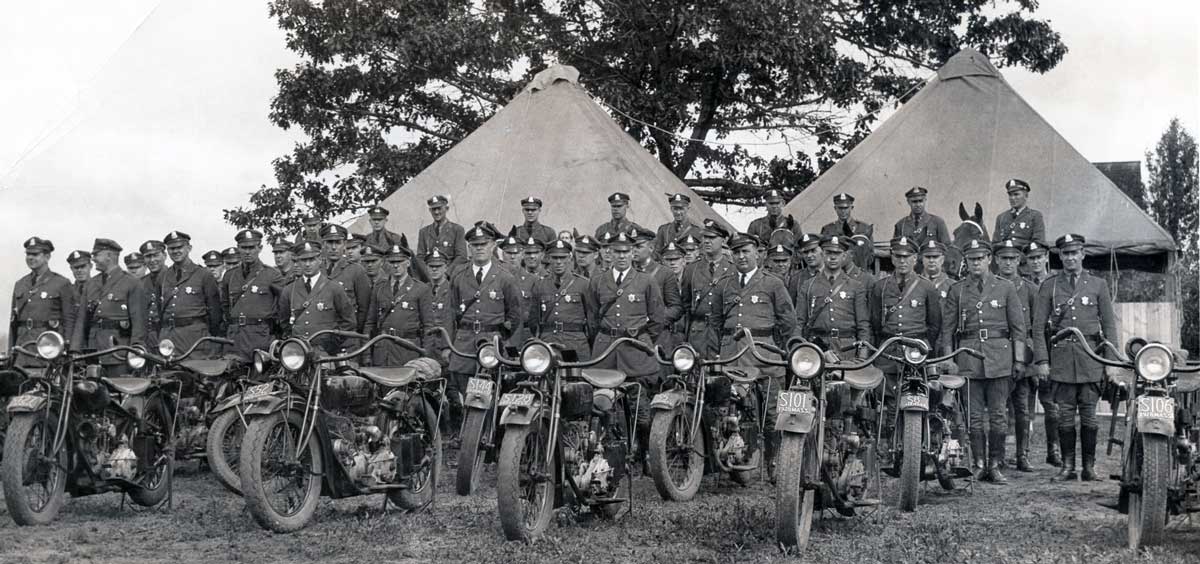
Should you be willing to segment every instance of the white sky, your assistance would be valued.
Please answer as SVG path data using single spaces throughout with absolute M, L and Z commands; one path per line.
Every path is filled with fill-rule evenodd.
M 65 257 L 74 248 L 89 249 L 94 236 L 114 238 L 128 249 L 177 229 L 194 235 L 194 260 L 206 249 L 232 246 L 231 228 L 223 222 L 220 209 L 245 204 L 250 192 L 273 181 L 270 161 L 288 151 L 298 134 L 277 129 L 266 118 L 275 88 L 273 71 L 296 60 L 284 47 L 282 34 L 267 14 L 266 2 L 245 0 L 76 2 L 64 0 L 0 3 L 0 68 L 5 79 L 0 98 L 0 286 L 7 289 L 24 273 L 22 241 L 32 234 L 52 239 L 58 249 L 51 267 L 67 276 Z M 1044 76 L 1015 69 L 1002 70 L 1012 85 L 1088 159 L 1094 161 L 1141 160 L 1176 115 L 1194 135 L 1200 132 L 1200 2 L 1189 0 L 1149 0 L 1145 2 L 1044 0 L 1036 16 L 1049 19 L 1071 51 L 1059 66 Z

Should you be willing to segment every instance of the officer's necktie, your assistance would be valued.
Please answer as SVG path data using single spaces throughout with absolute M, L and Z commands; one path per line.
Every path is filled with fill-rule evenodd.
M 1073 273 L 1069 275 L 1069 279 L 1071 291 L 1076 289 L 1077 279 L 1077 275 Z
M 623 271 L 618 273 L 616 280 L 616 285 L 619 286 L 623 283 L 623 281 L 625 273 Z
M 710 262 L 708 266 L 708 270 L 710 275 L 714 275 L 715 273 L 716 263 L 714 262 Z
M 984 283 L 982 278 L 980 278 L 977 285 L 979 293 L 981 294 L 981 297 L 984 290 Z
M 176 283 L 177 285 L 182 282 L 183 273 L 182 270 L 182 266 L 175 266 L 176 276 Z M 105 276 L 105 280 L 107 280 L 107 273 Z
M 747 283 L 747 274 L 743 272 L 740 276 L 740 286 L 741 288 L 745 288 Z
M 108 272 L 102 272 L 101 275 L 102 287 L 107 285 L 108 277 Z
M 312 279 L 309 277 L 304 277 L 305 287 L 306 287 L 306 291 L 311 293 L 312 289 Z
M 475 278 L 478 285 L 482 286 L 483 275 L 483 271 L 481 267 L 477 267 L 475 273 Z
M 555 279 L 555 286 L 556 290 L 561 289 L 561 286 L 562 280 L 561 276 L 556 276 Z
M 392 281 L 392 292 L 393 296 L 399 294 L 400 287 L 399 280 L 397 279 Z

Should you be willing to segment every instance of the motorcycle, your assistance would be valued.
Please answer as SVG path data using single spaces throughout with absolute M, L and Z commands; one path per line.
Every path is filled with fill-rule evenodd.
M 21 387 L 30 377 L 40 377 L 44 370 L 41 366 L 22 366 L 15 361 L 19 356 L 15 349 L 11 350 L 0 350 L 0 460 L 2 460 L 3 446 L 9 423 L 7 411 L 3 409 L 7 404 L 8 400 L 20 393 Z M 21 345 L 27 349 L 35 345 L 35 340 Z
M 34 351 L 17 346 L 16 353 L 48 362 L 42 374 L 33 373 L 6 407 L 11 420 L 3 461 L 0 465 L 6 506 L 17 525 L 39 525 L 51 523 L 65 502 L 65 492 L 77 497 L 114 491 L 124 492 L 134 503 L 151 508 L 163 502 L 170 494 L 174 457 L 171 451 L 179 382 L 164 377 L 101 377 L 99 364 L 84 364 L 109 354 L 125 353 L 128 365 L 136 371 L 145 367 L 146 353 L 141 347 L 119 346 L 91 353 L 67 352 L 62 334 L 48 330 L 37 338 Z
M 498 423 L 500 412 L 495 407 L 501 396 L 502 384 L 513 379 L 512 370 L 500 363 L 500 341 L 498 337 L 491 342 L 482 342 L 473 354 L 453 348 L 453 340 L 445 328 L 439 328 L 452 354 L 465 358 L 475 358 L 479 366 L 476 376 L 468 379 L 463 401 L 464 418 L 456 474 L 456 493 L 461 496 L 468 496 L 477 491 L 485 462 L 495 460 L 498 451 L 499 437 Z
M 657 491 L 665 501 L 687 501 L 693 498 L 700 487 L 703 475 L 708 472 L 728 473 L 735 482 L 746 485 L 761 462 L 762 420 L 756 385 L 764 377 L 756 370 L 725 370 L 725 366 L 740 359 L 751 347 L 744 347 L 731 357 L 701 360 L 689 344 L 681 344 L 673 350 L 670 360 L 664 359 L 660 349 L 656 356 L 660 364 L 673 366 L 674 373 L 666 378 L 661 391 L 652 398 L 650 408 L 652 412 L 647 461 Z
M 587 507 L 601 519 L 615 519 L 621 513 L 621 504 L 631 500 L 616 497 L 622 480 L 626 480 L 631 495 L 630 456 L 636 451 L 634 433 L 639 382 L 626 382 L 626 374 L 618 370 L 594 369 L 620 346 L 632 346 L 654 355 L 654 348 L 632 338 L 618 338 L 600 354 L 588 361 L 575 362 L 564 359 L 560 348 L 537 339 L 528 340 L 521 351 L 519 361 L 498 356 L 500 363 L 523 371 L 510 392 L 502 394 L 496 407 L 503 409 L 499 422 L 504 431 L 499 452 L 497 474 L 497 505 L 503 532 L 508 540 L 531 540 L 545 533 L 554 508 L 568 503 L 576 507 Z
M 1173 352 L 1164 344 L 1135 338 L 1129 341 L 1123 356 L 1111 342 L 1102 341 L 1098 348 L 1111 350 L 1113 358 L 1105 358 L 1087 346 L 1088 340 L 1077 327 L 1062 329 L 1050 339 L 1052 345 L 1066 339 L 1073 339 L 1076 345 L 1097 363 L 1122 370 L 1110 380 L 1108 397 L 1112 407 L 1112 423 L 1115 427 L 1121 402 L 1125 407 L 1125 435 L 1120 439 L 1113 437 L 1115 429 L 1110 427 L 1109 449 L 1114 444 L 1122 446 L 1120 474 L 1110 476 L 1121 483 L 1117 510 L 1127 514 L 1127 540 L 1130 548 L 1162 544 L 1166 523 L 1172 517 L 1200 511 L 1200 454 L 1196 451 L 1200 438 L 1200 426 L 1195 423 L 1200 407 L 1200 364 L 1188 365 L 1177 361 Z
M 323 330 L 306 339 L 290 338 L 278 345 L 278 357 L 269 359 L 280 366 L 268 382 L 248 388 L 241 396 L 247 425 L 242 444 L 239 468 L 242 492 L 252 516 L 262 527 L 277 532 L 293 532 L 306 526 L 312 519 L 322 494 L 336 499 L 380 493 L 400 508 L 414 510 L 432 503 L 441 461 L 441 440 L 438 424 L 445 383 L 437 363 L 427 358 L 419 370 L 415 361 L 403 367 L 356 367 L 350 362 L 384 339 L 425 356 L 423 349 L 410 341 L 386 334 L 371 338 L 352 332 Z M 325 356 L 310 344 L 325 335 L 367 341 L 361 348 L 333 356 Z

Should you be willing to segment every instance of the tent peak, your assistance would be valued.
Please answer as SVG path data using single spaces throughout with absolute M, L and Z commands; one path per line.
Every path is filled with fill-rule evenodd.
M 988 57 L 976 50 L 968 47 L 961 50 L 949 59 L 937 73 L 940 80 L 946 80 L 970 76 L 989 76 L 999 78 L 1000 74 L 992 64 Z
M 572 84 L 578 85 L 579 72 L 575 67 L 567 65 L 554 65 L 539 72 L 526 86 L 522 91 L 537 91 L 545 89 L 554 84 L 560 81 L 566 81 Z

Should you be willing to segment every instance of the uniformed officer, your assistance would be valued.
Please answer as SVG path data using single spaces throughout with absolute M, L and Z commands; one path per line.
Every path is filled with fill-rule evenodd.
M 939 293 L 940 297 L 944 299 L 954 282 L 944 271 L 944 265 L 946 248 L 944 244 L 935 240 L 928 240 L 921 249 L 921 258 L 923 266 L 923 276 L 932 283 Z
M 359 263 L 366 239 L 365 235 L 356 233 L 352 233 L 347 236 L 344 251 L 344 258 L 351 263 Z
M 286 287 L 299 275 L 300 267 L 294 260 L 293 249 L 296 244 L 285 237 L 277 237 L 272 243 L 272 253 L 275 267 L 280 273 L 282 277 L 281 284 Z
M 1045 229 L 1043 217 L 1040 211 L 1034 210 L 1027 206 L 1028 195 L 1031 189 L 1029 184 L 1022 180 L 1014 178 L 1007 181 L 1005 186 L 1011 208 L 999 214 L 996 220 L 993 232 L 994 241 L 1003 241 L 1007 239 L 1013 239 L 1022 249 L 1032 241 L 1045 241 Z
M 820 246 L 821 236 L 817 234 L 805 233 L 794 243 L 794 259 L 799 258 L 799 267 L 790 272 L 787 279 L 787 285 L 789 296 L 797 307 L 799 306 L 799 289 L 804 282 L 820 273 L 824 263 L 823 253 Z
M 324 254 L 320 241 L 307 240 L 294 246 L 292 253 L 300 269 L 299 276 L 279 294 L 277 324 L 288 329 L 283 334 L 308 340 L 319 331 L 331 329 L 351 332 L 356 329 L 355 308 L 342 286 L 335 282 L 325 273 Z M 342 339 L 329 335 L 323 335 L 308 343 L 332 355 L 340 351 Z
M 633 231 L 635 235 L 634 250 L 634 265 L 636 269 L 648 275 L 658 286 L 663 302 L 663 317 L 660 321 L 661 330 L 655 344 L 662 346 L 667 352 L 673 349 L 676 339 L 671 331 L 683 315 L 683 307 L 681 301 L 681 290 L 677 276 L 669 269 L 655 262 L 653 257 L 656 251 L 654 245 L 657 235 L 642 227 L 636 225 Z M 669 371 L 671 367 L 663 367 L 663 371 Z
M 544 246 L 544 242 L 536 238 L 529 238 L 523 241 L 522 247 L 524 252 L 524 267 L 514 274 L 516 281 L 520 301 L 519 308 L 521 321 L 505 344 L 518 350 L 530 336 L 532 330 L 531 325 L 530 308 L 534 306 L 533 297 L 534 286 L 545 274 L 541 262 Z
M 395 245 L 401 245 L 400 234 L 390 231 L 386 227 L 390 213 L 388 209 L 377 204 L 368 209 L 368 215 L 371 232 L 366 235 L 365 244 L 385 251 Z
M 789 246 L 778 244 L 769 248 L 767 252 L 767 262 L 766 267 L 767 271 L 777 276 L 782 280 L 787 280 L 792 266 L 792 253 Z
M 984 354 L 983 361 L 963 353 L 954 359 L 961 374 L 970 379 L 968 390 L 970 439 L 974 455 L 981 459 L 986 447 L 987 461 L 979 471 L 978 480 L 1006 483 L 998 464 L 1003 460 L 1007 428 L 1007 404 L 1013 379 L 1023 377 L 1025 370 L 1025 316 L 1017 291 L 1012 284 L 990 273 L 991 245 L 986 241 L 973 239 L 964 248 L 969 275 L 955 284 L 943 302 L 943 332 L 947 337 L 944 341 L 943 352 L 948 354 L 953 347 L 967 347 Z M 987 431 L 985 435 L 985 412 Z
M 501 235 L 490 223 L 480 222 L 466 234 L 472 263 L 453 273 L 449 291 L 449 302 L 455 317 L 454 346 L 462 351 L 475 351 L 478 342 L 491 341 L 497 336 L 504 340 L 512 336 L 522 322 L 521 299 L 516 279 L 512 274 L 496 265 L 493 261 L 495 242 Z M 448 360 L 450 375 L 446 392 L 449 403 L 450 427 L 456 432 L 461 427 L 463 414 L 462 403 L 467 381 L 478 369 L 476 359 L 450 356 Z
M 191 249 L 190 235 L 179 231 L 173 231 L 164 237 L 163 242 L 172 264 L 163 275 L 160 293 L 162 305 L 159 327 L 161 339 L 170 339 L 180 351 L 188 351 L 201 337 L 224 335 L 224 314 L 218 282 L 209 271 L 194 264 L 189 257 Z M 210 347 L 202 346 L 201 355 Z
M 1028 269 L 1028 278 L 1037 288 L 1046 280 L 1051 277 L 1051 273 L 1049 269 L 1049 248 L 1045 242 L 1039 240 L 1030 242 L 1025 250 Z
M 274 268 L 263 264 L 260 259 L 263 233 L 252 229 L 243 229 L 234 236 L 242 263 L 235 268 L 228 270 L 223 281 L 222 295 L 225 296 L 228 328 L 227 337 L 234 342 L 232 353 L 245 362 L 251 361 L 255 349 L 268 349 L 274 333 L 273 328 L 275 312 L 279 297 L 283 290 L 281 274 Z
M 435 248 L 424 259 L 429 271 L 431 292 L 431 309 L 434 327 L 442 327 L 452 334 L 454 329 L 453 325 L 454 317 L 449 305 L 449 282 L 447 278 L 447 269 L 448 261 L 445 255 Z M 434 344 L 438 343 L 436 336 L 430 343 Z
M 501 259 L 498 264 L 498 266 L 505 269 L 515 276 L 519 276 L 524 271 L 523 260 L 524 262 L 523 244 L 516 236 L 516 227 L 513 226 L 508 235 L 503 239 L 498 242 Z
M 848 277 L 843 266 L 850 243 L 843 235 L 823 236 L 820 243 L 824 264 L 820 272 L 799 286 L 798 298 L 795 303 L 797 314 L 797 330 L 801 336 L 828 351 L 839 352 L 858 342 L 870 342 L 870 313 L 868 307 L 868 290 L 861 281 Z M 857 354 L 864 358 L 868 352 L 860 347 Z
M 590 360 L 591 354 L 588 337 L 588 319 L 587 289 L 589 282 L 587 278 L 571 271 L 572 245 L 561 240 L 555 242 L 547 252 L 550 262 L 550 270 L 546 276 L 538 280 L 534 286 L 529 316 L 533 333 L 546 342 L 559 345 L 566 351 L 572 351 L 578 360 Z
M 873 290 L 878 280 L 874 274 L 856 264 L 854 260 L 856 249 L 860 248 L 864 243 L 862 237 L 845 237 L 847 245 L 847 254 L 843 259 L 844 270 L 849 277 L 860 282 L 869 293 Z
M 820 231 L 820 236 L 839 235 L 850 237 L 855 243 L 852 247 L 852 258 L 854 263 L 861 268 L 869 268 L 874 260 L 873 224 L 862 222 L 852 217 L 855 199 L 851 194 L 841 193 L 833 197 L 834 208 L 838 219 L 823 226 Z
M 894 269 L 893 275 L 881 279 L 871 291 L 869 303 L 872 331 L 876 344 L 895 336 L 902 336 L 921 340 L 929 345 L 931 351 L 937 350 L 942 330 L 941 298 L 933 284 L 915 273 L 918 248 L 914 241 L 902 236 L 894 239 L 889 243 Z M 883 429 L 880 443 L 886 450 L 891 448 L 895 428 L 899 414 L 897 410 L 898 385 L 902 366 L 894 361 L 881 357 L 876 364 L 885 374 Z M 894 346 L 889 353 L 898 356 L 904 355 L 900 347 Z
M 427 206 L 433 221 L 419 230 L 418 239 L 417 256 L 425 256 L 436 248 L 449 259 L 450 276 L 454 275 L 456 269 L 464 266 L 469 263 L 467 244 L 465 237 L 465 229 L 460 225 L 447 219 L 449 197 L 444 195 L 434 195 L 427 200 Z
M 791 216 L 783 216 L 783 208 L 785 201 L 783 194 L 779 190 L 771 189 L 764 196 L 767 212 L 765 217 L 757 218 L 750 223 L 747 233 L 754 236 L 760 241 L 770 241 L 773 233 L 778 229 L 784 229 L 792 234 L 792 241 L 798 239 L 803 233 L 800 223 Z
M 127 254 L 123 259 L 126 269 L 126 271 L 137 278 L 140 278 L 145 275 L 146 271 L 142 254 L 136 251 L 134 251 Z
M 224 274 L 224 263 L 220 252 L 215 250 L 209 250 L 202 255 L 202 260 L 207 271 L 212 275 L 215 280 L 220 280 Z
M 612 269 L 613 261 L 612 250 L 609 244 L 612 238 L 617 234 L 606 230 L 598 239 L 599 259 L 597 265 L 599 271 L 604 272 Z
M 685 266 L 697 262 L 701 256 L 701 241 L 692 233 L 688 233 L 676 239 L 676 243 L 683 253 L 684 263 Z M 693 233 L 699 234 L 704 229 L 699 227 Z
M 295 244 L 299 245 L 305 241 L 320 241 L 320 231 L 322 224 L 321 218 L 316 213 L 309 213 L 302 218 L 302 227 L 295 237 Z
M 55 248 L 51 241 L 34 236 L 24 241 L 25 261 L 30 273 L 20 278 L 14 285 L 9 330 L 9 348 L 36 340 L 39 334 L 47 330 L 59 332 L 64 340 L 74 336 L 75 323 L 79 308 L 78 297 L 71 282 L 65 277 L 50 270 L 49 261 Z M 28 358 L 22 358 L 17 360 L 20 365 L 41 364 Z
M 1098 427 L 1095 411 L 1103 375 L 1102 366 L 1078 349 L 1074 338 L 1066 339 L 1048 347 L 1049 339 L 1062 329 L 1075 326 L 1084 334 L 1087 345 L 1094 350 L 1102 340 L 1115 339 L 1117 335 L 1117 323 L 1106 281 L 1083 270 L 1085 238 L 1077 234 L 1067 234 L 1055 241 L 1064 270 L 1042 283 L 1035 304 L 1033 337 L 1038 375 L 1052 380 L 1054 398 L 1057 408 L 1060 449 L 1064 463 L 1060 476 L 1068 480 L 1075 480 L 1075 420 L 1078 413 L 1080 446 L 1083 470 L 1081 477 L 1084 481 L 1095 480 L 1094 466 Z
M 237 247 L 228 247 L 222 251 L 221 255 L 225 273 L 236 268 L 237 268 L 241 263 Z
M 732 237 L 729 244 L 733 257 L 735 271 L 721 282 L 715 311 L 716 323 L 721 329 L 721 357 L 731 357 L 743 346 L 744 332 L 748 330 L 753 341 L 772 344 L 783 347 L 795 331 L 796 316 L 794 307 L 782 279 L 767 272 L 758 266 L 757 239 L 751 234 L 739 233 Z M 773 429 L 776 412 L 775 394 L 785 386 L 783 368 L 762 364 L 753 355 L 745 354 L 735 362 L 735 366 L 756 368 L 771 379 L 765 390 L 766 424 Z M 776 432 L 770 431 L 764 438 L 764 451 L 769 480 L 774 480 L 775 463 L 774 459 L 779 440 Z M 762 355 L 772 357 L 772 353 L 762 350 Z
M 1025 351 L 1026 356 L 1025 361 L 1027 367 L 1032 361 L 1033 352 L 1031 339 L 1028 332 L 1032 322 L 1033 306 L 1037 290 L 1036 286 L 1021 277 L 1018 270 L 1023 256 L 1022 246 L 1012 238 L 996 243 L 994 253 L 998 277 L 1013 284 L 1019 298 L 1027 329 Z M 1028 457 L 1030 433 L 1032 432 L 1033 414 L 1031 407 L 1031 396 L 1036 393 L 1039 378 L 1034 370 L 1028 370 L 1021 374 L 1015 374 L 1010 397 L 1015 425 L 1014 430 L 1016 438 L 1016 469 L 1021 472 L 1032 472 Z
M 109 239 L 98 238 L 93 242 L 92 259 L 99 274 L 86 282 L 83 293 L 80 297 L 73 330 L 74 335 L 69 341 L 74 349 L 81 350 L 104 350 L 116 345 L 145 345 L 145 330 L 146 326 L 145 301 L 141 283 L 119 267 L 119 254 L 122 249 L 120 245 Z M 124 359 L 110 354 L 99 359 L 105 376 L 112 377 L 128 373 L 128 367 Z
M 622 192 L 615 192 L 607 198 L 610 205 L 611 220 L 600 225 L 595 231 L 595 237 L 601 244 L 605 244 L 605 233 L 609 233 L 611 237 L 616 237 L 618 234 L 626 232 L 632 227 L 633 223 L 626 219 L 627 214 L 630 203 L 630 196 Z
M 1035 394 L 1037 402 L 1041 404 L 1043 411 L 1047 450 L 1045 463 L 1054 466 L 1062 466 L 1062 460 L 1059 454 L 1058 441 L 1058 424 L 1057 409 L 1053 396 L 1053 384 L 1050 379 L 1039 377 Z M 1036 307 L 1037 290 L 1043 282 L 1051 276 L 1049 269 L 1049 249 L 1043 241 L 1031 241 L 1025 250 L 1028 269 L 1028 279 L 1035 290 L 1033 294 Z M 1029 413 L 1035 413 L 1035 397 L 1030 397 Z M 1036 338 L 1037 333 L 1031 317 L 1031 338 Z
M 671 351 L 677 346 L 687 341 L 687 320 L 683 308 L 682 280 L 684 271 L 687 265 L 685 261 L 683 250 L 674 242 L 669 242 L 662 250 L 661 257 L 663 266 L 670 270 L 680 289 L 680 312 L 679 317 L 671 326 L 663 331 L 669 334 L 670 338 L 669 346 L 665 347 L 666 351 Z
M 556 231 L 552 228 L 540 223 L 539 218 L 543 203 L 541 199 L 533 196 L 528 196 L 520 201 L 525 222 L 517 228 L 516 235 L 519 240 L 523 241 L 534 238 L 546 245 L 557 239 Z
M 911 213 L 895 223 L 893 238 L 904 236 L 918 243 L 918 247 L 923 247 L 931 238 L 948 246 L 952 241 L 945 222 L 941 217 L 926 212 L 926 205 L 928 190 L 920 186 L 916 186 L 908 190 L 905 194 Z
M 672 216 L 672 221 L 659 226 L 655 235 L 653 248 L 656 254 L 660 254 L 667 244 L 676 241 L 681 237 L 699 231 L 700 228 L 688 219 L 691 200 L 686 193 L 669 194 L 667 198 Z
M 683 317 L 687 323 L 687 341 L 703 359 L 718 357 L 720 344 L 719 326 L 714 323 L 713 316 L 717 314 L 716 305 L 719 286 L 723 278 L 731 274 L 734 269 L 731 261 L 723 256 L 724 244 L 729 235 L 723 227 L 712 219 L 706 219 L 701 230 L 704 253 L 704 258 L 685 267 L 682 278 L 681 297 L 684 312 Z
M 151 344 L 155 344 L 160 341 L 159 336 L 162 311 L 162 303 L 161 294 L 163 283 L 163 274 L 165 270 L 166 250 L 165 246 L 161 241 L 153 240 L 148 240 L 141 245 L 139 249 L 148 271 L 140 280 L 146 301 L 146 341 Z
M 388 253 L 388 249 L 382 249 L 372 245 L 369 245 L 364 248 L 360 259 L 360 263 L 367 275 L 372 289 L 379 282 L 388 279 L 392 273 L 390 267 L 387 267 L 384 259 Z
M 544 263 L 543 259 L 546 246 L 556 239 L 551 239 L 547 240 L 534 237 L 530 237 L 523 240 L 522 250 L 524 271 L 534 275 L 539 276 L 545 273 Z
M 683 251 L 675 241 L 670 241 L 663 249 L 660 257 L 663 265 L 671 271 L 681 283 L 683 271 L 687 264 L 685 261 Z
M 334 224 L 326 224 L 322 229 L 321 233 L 323 248 L 326 254 L 326 273 L 331 281 L 342 286 L 355 309 L 355 331 L 361 332 L 365 322 L 371 294 L 371 284 L 363 267 L 350 261 L 344 255 L 348 231 L 344 227 Z
M 436 325 L 433 309 L 433 298 L 430 286 L 409 275 L 409 263 L 412 258 L 412 251 L 405 246 L 393 245 L 386 253 L 393 274 L 380 280 L 373 288 L 364 332 L 373 337 L 384 333 L 410 341 L 423 347 L 442 342 L 441 336 L 431 334 Z M 422 355 L 390 341 L 381 341 L 372 348 L 372 364 L 376 366 L 400 366 Z
M 574 252 L 575 260 L 573 269 L 575 273 L 586 278 L 590 278 L 596 267 L 597 262 L 597 253 L 599 249 L 599 245 L 596 240 L 589 235 L 584 234 L 574 238 Z
M 92 266 L 91 253 L 83 250 L 76 250 L 68 255 L 67 261 L 71 271 L 73 280 L 73 288 L 78 298 L 82 298 L 84 285 L 91 276 Z

